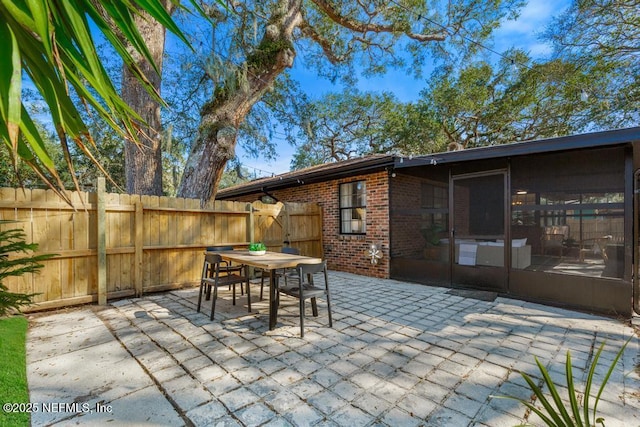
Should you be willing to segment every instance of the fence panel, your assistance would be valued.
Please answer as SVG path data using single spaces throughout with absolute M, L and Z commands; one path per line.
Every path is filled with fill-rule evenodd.
M 303 255 L 323 257 L 322 238 L 322 211 L 320 206 L 316 204 L 296 203 L 287 203 L 285 213 L 287 215 L 288 231 L 286 239 L 291 242 L 291 246 L 298 247 Z
M 243 202 L 217 201 L 201 208 L 198 200 L 162 197 L 104 193 L 105 213 L 106 295 L 110 299 L 138 295 L 143 293 L 197 285 L 201 272 L 203 251 L 206 246 L 222 244 L 245 248 L 251 241 L 264 241 L 271 250 L 279 250 L 286 239 L 308 256 L 322 256 L 321 223 L 321 210 L 316 204 L 289 204 L 265 205 L 259 202 L 251 204 Z M 50 190 L 37 190 L 0 188 L 0 219 L 13 222 L 1 225 L 4 229 L 19 228 L 25 231 L 27 242 L 39 243 L 38 253 L 53 253 L 58 255 L 47 262 L 39 274 L 27 274 L 20 277 L 6 279 L 4 283 L 12 292 L 37 293 L 35 304 L 24 311 L 53 308 L 98 301 L 100 273 L 98 235 L 98 194 L 85 192 L 68 192 L 74 206 L 69 206 Z

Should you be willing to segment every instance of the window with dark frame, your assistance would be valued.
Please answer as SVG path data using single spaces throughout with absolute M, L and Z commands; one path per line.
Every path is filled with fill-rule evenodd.
M 421 206 L 422 217 L 427 227 L 439 227 L 445 232 L 448 228 L 448 189 L 446 184 L 436 185 L 433 183 L 423 183 L 421 187 Z
M 365 181 L 357 181 L 348 183 L 340 184 L 339 189 L 340 230 L 341 234 L 366 234 L 366 185 Z

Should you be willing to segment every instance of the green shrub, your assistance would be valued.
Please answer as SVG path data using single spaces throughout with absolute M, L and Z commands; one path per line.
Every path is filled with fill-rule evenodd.
M 601 344 L 590 365 L 584 390 L 581 394 L 574 383 L 570 351 L 567 351 L 565 366 L 565 373 L 569 404 L 563 402 L 553 381 L 544 365 L 535 356 L 535 361 L 542 376 L 543 384 L 548 388 L 551 399 L 547 398 L 542 389 L 530 376 L 523 372 L 521 374 L 542 406 L 539 410 L 533 403 L 519 398 L 504 396 L 506 398 L 518 400 L 538 416 L 547 426 L 590 427 L 600 423 L 604 427 L 604 418 L 597 416 L 597 407 L 606 385 L 613 371 L 631 338 L 622 346 L 617 354 L 607 372 L 597 393 L 591 411 L 593 381 L 598 362 L 605 343 Z
M 10 229 L 6 230 L 0 230 L 0 318 L 14 311 L 19 311 L 21 306 L 32 304 L 32 298 L 38 294 L 11 293 L 3 283 L 7 277 L 16 276 L 20 276 L 27 273 L 36 273 L 44 266 L 40 263 L 56 255 L 50 254 L 46 254 L 34 256 L 29 254 L 37 250 L 38 245 L 34 243 L 27 244 L 25 241 L 26 236 L 22 229 Z M 9 221 L 0 221 L 0 226 L 11 222 Z M 20 256 L 20 254 L 26 254 L 26 256 Z

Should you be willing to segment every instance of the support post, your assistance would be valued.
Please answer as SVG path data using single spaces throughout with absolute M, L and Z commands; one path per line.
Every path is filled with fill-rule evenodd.
M 97 204 L 97 260 L 98 300 L 98 305 L 107 305 L 107 267 L 106 244 L 106 207 L 105 200 L 106 186 L 104 177 L 98 177 L 96 186 Z
M 135 216 L 134 223 L 135 227 L 134 250 L 135 250 L 134 271 L 135 291 L 137 297 L 141 297 L 143 293 L 143 261 L 144 229 L 143 224 L 144 218 L 143 211 L 143 205 L 141 200 L 136 200 L 135 205 Z
M 250 243 L 254 242 L 255 234 L 255 220 L 253 212 L 254 212 L 253 206 L 252 203 L 247 203 L 246 208 L 249 212 L 247 223 L 248 237 L 249 244 Z

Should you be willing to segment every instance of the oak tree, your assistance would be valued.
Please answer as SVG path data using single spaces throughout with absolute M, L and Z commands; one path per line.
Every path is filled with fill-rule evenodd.
M 221 73 L 211 99 L 202 107 L 199 133 L 191 148 L 178 194 L 182 197 L 199 198 L 203 204 L 214 198 L 217 186 L 227 161 L 234 157 L 238 132 L 248 113 L 287 69 L 292 67 L 298 53 L 323 76 L 354 75 L 356 66 L 361 67 L 364 73 L 382 73 L 388 66 L 407 67 L 417 72 L 435 51 L 428 47 L 435 43 L 452 43 L 465 39 L 455 38 L 461 34 L 480 40 L 489 35 L 503 17 L 514 15 L 523 2 L 516 0 L 493 1 L 469 0 L 461 2 L 437 2 L 432 5 L 424 1 L 382 2 L 373 1 L 337 2 L 326 0 L 273 0 L 256 2 L 230 2 L 234 15 L 221 14 L 217 24 L 226 30 L 226 40 L 215 39 L 215 60 L 227 63 L 227 73 Z

